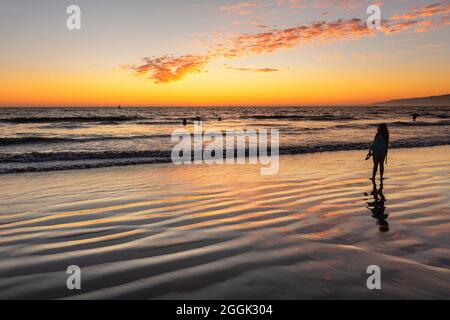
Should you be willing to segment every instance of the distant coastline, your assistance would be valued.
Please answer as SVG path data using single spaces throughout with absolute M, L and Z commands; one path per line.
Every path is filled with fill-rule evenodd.
M 382 102 L 377 103 L 374 105 L 381 106 L 387 106 L 400 107 L 404 106 L 417 107 L 446 107 L 450 106 L 450 93 L 445 95 L 434 96 L 426 97 L 421 97 L 413 98 L 399 99 Z

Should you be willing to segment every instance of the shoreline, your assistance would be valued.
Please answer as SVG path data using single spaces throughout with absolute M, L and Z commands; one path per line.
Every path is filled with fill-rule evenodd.
M 106 168 L 115 168 L 141 166 L 152 165 L 168 165 L 179 166 L 174 164 L 171 159 L 166 157 L 167 158 L 138 158 L 132 159 L 126 158 L 120 159 L 109 159 L 110 163 L 97 163 L 93 162 L 89 163 L 85 162 L 87 160 L 69 161 L 58 161 L 38 162 L 34 164 L 51 164 L 55 163 L 61 166 L 60 167 L 44 168 L 27 167 L 16 169 L 11 169 L 11 171 L 2 171 L 0 168 L 0 176 L 7 176 L 19 174 L 42 173 L 88 170 L 92 170 Z M 363 152 L 369 149 L 369 144 L 366 148 L 354 148 L 339 150 L 320 150 L 319 148 L 315 151 L 308 150 L 307 152 L 288 152 L 294 148 L 288 147 L 284 149 L 281 147 L 279 153 L 280 157 L 298 156 L 314 154 L 331 154 L 343 152 Z M 430 146 L 419 146 L 415 147 L 405 146 L 390 147 L 390 150 L 410 150 L 436 148 L 450 146 L 446 141 L 441 144 L 437 144 Z M 98 161 L 105 161 L 105 159 L 94 159 Z M 241 164 L 234 164 L 231 166 L 238 166 Z M 183 164 L 189 166 L 195 164 Z M 167 156 L 171 153 L 167 152 Z M 246 160 L 248 163 L 248 156 Z

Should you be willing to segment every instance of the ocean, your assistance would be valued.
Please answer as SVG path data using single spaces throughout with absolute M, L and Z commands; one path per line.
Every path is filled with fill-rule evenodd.
M 216 108 L 164 108 L 0 108 L 0 174 L 93 168 L 141 164 L 166 163 L 171 161 L 171 151 L 174 144 L 171 140 L 171 133 L 177 129 L 184 128 L 182 119 L 187 118 L 187 129 L 193 131 L 193 123 L 196 116 L 203 120 L 203 129 L 231 130 L 242 129 L 280 129 L 280 154 L 297 154 L 368 149 L 376 132 L 376 126 L 380 123 L 387 123 L 391 133 L 391 148 L 408 148 L 446 145 L 450 145 L 450 107 L 416 107 L 412 108 L 398 107 L 241 107 Z M 420 115 L 415 123 L 411 119 L 414 112 Z

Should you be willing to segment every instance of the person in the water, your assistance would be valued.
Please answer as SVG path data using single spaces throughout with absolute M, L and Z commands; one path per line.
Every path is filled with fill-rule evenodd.
M 389 144 L 389 132 L 388 128 L 386 124 L 382 124 L 378 126 L 378 131 L 376 135 L 373 143 L 366 158 L 367 161 L 371 157 L 373 157 L 373 163 L 374 163 L 372 180 L 375 181 L 376 176 L 378 169 L 378 165 L 380 168 L 380 180 L 383 181 L 384 172 L 384 168 L 385 160 L 387 164 L 387 159 Z

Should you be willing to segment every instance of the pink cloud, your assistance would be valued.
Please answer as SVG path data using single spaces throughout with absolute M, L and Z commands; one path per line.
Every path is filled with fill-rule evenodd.
M 255 1 L 251 1 L 247 2 L 243 2 L 228 6 L 220 6 L 219 10 L 226 13 L 231 13 L 240 15 L 244 16 L 245 15 L 249 15 L 253 13 L 253 9 L 257 7 L 258 3 Z
M 187 74 L 203 72 L 204 67 L 210 62 L 210 57 L 203 55 L 187 55 L 176 57 L 169 55 L 155 58 L 150 58 L 146 57 L 142 59 L 142 64 L 134 65 L 123 66 L 127 69 L 130 69 L 134 71 L 136 75 L 141 76 L 146 75 L 156 83 L 167 83 L 182 80 Z
M 340 40 L 360 38 L 375 35 L 376 31 L 369 29 L 364 20 L 356 19 L 341 19 L 329 22 L 325 21 L 316 22 L 285 29 L 273 29 L 257 33 L 246 33 L 234 35 L 213 45 L 207 53 L 182 55 L 177 57 L 169 55 L 153 58 L 144 58 L 141 64 L 125 66 L 134 71 L 136 75 L 145 75 L 156 83 L 167 83 L 181 80 L 189 74 L 203 72 L 206 66 L 214 59 L 232 59 L 240 57 L 270 53 L 283 49 L 289 49 L 303 44 L 320 43 L 327 43 Z M 419 17 L 430 17 L 448 12 L 448 5 L 442 6 L 442 2 L 437 4 L 414 9 L 415 15 L 406 14 L 402 17 L 416 17 L 416 19 L 399 19 L 395 18 L 383 21 L 381 32 L 387 35 L 407 31 L 421 33 L 449 23 L 448 17 L 444 15 L 439 22 L 429 19 L 419 19 Z M 245 70 L 246 71 L 273 72 L 277 69 L 266 68 Z M 253 7 L 253 2 L 239 3 L 238 8 L 246 8 Z M 300 0 L 289 0 L 289 2 L 300 4 Z M 244 68 L 235 68 L 235 70 L 245 71 Z
M 428 5 L 420 8 L 415 7 L 408 11 L 402 14 L 398 14 L 391 17 L 391 20 L 405 20 L 421 18 L 426 17 L 431 17 L 437 15 L 450 15 L 450 2 L 446 1 L 442 1 L 437 3 Z

